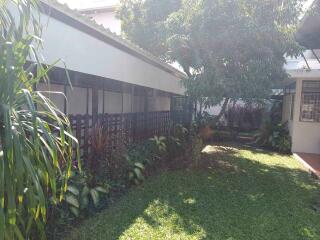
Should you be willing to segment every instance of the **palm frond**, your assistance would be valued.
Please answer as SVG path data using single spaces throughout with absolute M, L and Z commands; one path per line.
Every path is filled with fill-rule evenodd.
M 77 145 L 77 140 L 73 137 L 68 118 L 56 107 L 52 101 L 41 92 L 33 90 L 33 86 L 43 80 L 48 80 L 48 73 L 54 66 L 44 66 L 41 62 L 37 52 L 41 44 L 41 25 L 39 21 L 39 14 L 36 0 L 12 0 L 10 1 L 1 1 L 0 6 L 0 240 L 7 239 L 29 239 L 36 228 L 37 238 L 45 239 L 44 224 L 47 218 L 46 213 L 48 198 L 52 198 L 56 203 L 61 200 L 67 187 L 67 181 L 70 175 L 72 165 L 73 147 Z M 61 174 L 64 180 L 62 189 L 57 189 L 56 183 Z M 33 59 L 34 63 L 29 64 L 27 59 Z

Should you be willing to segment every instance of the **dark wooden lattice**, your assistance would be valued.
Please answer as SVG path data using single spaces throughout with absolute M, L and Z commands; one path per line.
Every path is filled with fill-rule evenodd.
M 179 112 L 161 111 L 159 112 L 137 113 L 111 114 L 99 114 L 96 121 L 93 120 L 93 116 L 89 115 L 70 115 L 69 117 L 74 136 L 78 139 L 80 150 L 80 158 L 84 160 L 88 158 L 91 152 L 90 141 L 92 130 L 95 124 L 102 126 L 106 135 L 108 140 L 107 149 L 107 154 L 111 154 L 111 152 L 120 150 L 133 143 L 141 142 L 142 141 L 155 136 L 168 136 L 170 131 L 170 126 L 172 122 L 185 124 L 188 119 L 186 118 L 186 114 Z

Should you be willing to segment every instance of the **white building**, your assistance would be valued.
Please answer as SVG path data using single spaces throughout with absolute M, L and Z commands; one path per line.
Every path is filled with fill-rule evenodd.
M 180 82 L 186 75 L 155 57 L 149 53 L 111 33 L 88 18 L 79 13 L 52 1 L 41 0 L 42 20 L 46 26 L 43 31 L 44 44 L 43 49 L 44 63 L 50 64 L 59 59 L 63 59 L 69 71 L 73 89 L 67 84 L 63 61 L 59 63 L 51 75 L 51 90 L 64 92 L 68 98 L 67 102 L 62 95 L 50 96 L 58 106 L 68 114 L 84 114 L 119 113 L 153 111 L 170 111 L 171 97 L 184 95 L 184 90 Z M 37 89 L 46 89 L 45 84 L 40 84 Z
M 302 21 L 300 28 L 296 35 L 298 42 L 310 50 L 305 55 L 305 59 L 302 58 L 290 61 L 286 67 L 290 77 L 290 83 L 286 86 L 283 107 L 283 121 L 288 121 L 289 125 L 290 134 L 292 138 L 292 151 L 296 153 L 303 153 L 320 154 L 320 62 L 319 58 L 320 40 L 320 27 L 319 23 L 320 19 L 319 6 L 319 1 L 315 1 L 314 6 L 316 10 L 314 14 L 307 14 Z
M 86 15 L 96 21 L 98 24 L 103 26 L 108 29 L 112 32 L 118 35 L 122 34 L 121 33 L 121 22 L 116 16 L 116 12 L 118 5 L 114 5 L 106 4 L 105 5 L 87 8 L 85 8 L 79 9 L 80 12 Z

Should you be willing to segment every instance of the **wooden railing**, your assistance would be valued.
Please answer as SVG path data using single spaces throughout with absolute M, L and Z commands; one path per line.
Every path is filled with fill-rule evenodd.
M 133 143 L 139 142 L 155 136 L 168 136 L 170 133 L 170 126 L 175 123 L 186 125 L 190 122 L 190 115 L 181 111 L 170 112 L 172 111 L 158 111 L 160 112 L 137 113 L 111 114 L 101 114 L 95 117 L 91 115 L 70 115 L 69 117 L 74 136 L 79 140 L 80 158 L 85 159 L 90 156 L 92 131 L 95 126 L 102 126 L 107 139 L 107 151 L 109 154 Z

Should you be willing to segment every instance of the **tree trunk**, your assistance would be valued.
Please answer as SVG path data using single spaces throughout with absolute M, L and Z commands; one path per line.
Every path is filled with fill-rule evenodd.
M 214 120 L 214 124 L 218 123 L 225 112 L 227 108 L 230 98 L 225 98 L 224 102 L 221 108 L 220 113 L 216 116 Z
M 192 77 L 192 75 L 190 71 L 190 68 L 188 67 L 182 66 L 182 67 L 184 71 L 187 75 L 188 77 Z
M 202 98 L 200 98 L 199 103 L 200 103 L 199 116 L 202 116 L 203 103 Z

